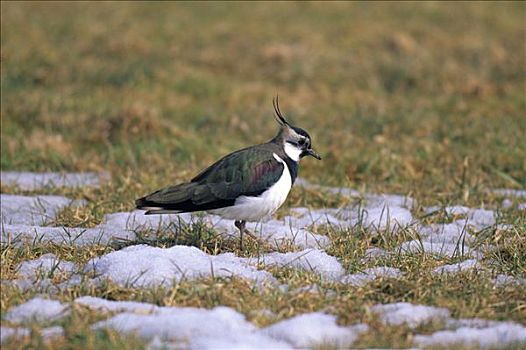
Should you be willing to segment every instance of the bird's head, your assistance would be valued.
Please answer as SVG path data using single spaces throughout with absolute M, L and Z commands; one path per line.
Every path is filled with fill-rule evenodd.
M 311 138 L 309 134 L 304 130 L 298 127 L 292 126 L 284 117 L 279 108 L 279 97 L 277 96 L 273 101 L 273 105 L 276 119 L 280 127 L 280 131 L 275 140 L 282 143 L 284 150 L 288 157 L 297 162 L 300 159 L 306 156 L 311 156 L 321 161 L 321 156 L 312 149 Z

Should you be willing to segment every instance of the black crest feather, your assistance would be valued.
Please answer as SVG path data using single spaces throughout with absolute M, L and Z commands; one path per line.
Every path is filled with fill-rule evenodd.
M 282 113 L 279 106 L 279 95 L 276 95 L 276 96 L 272 101 L 274 109 L 275 117 L 278 123 L 283 126 L 289 126 L 291 125 L 287 122 Z

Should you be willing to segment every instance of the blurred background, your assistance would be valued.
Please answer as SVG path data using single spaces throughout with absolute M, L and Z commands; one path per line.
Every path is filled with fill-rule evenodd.
M 279 93 L 283 113 L 313 136 L 313 146 L 325 157 L 322 162 L 304 159 L 299 175 L 314 182 L 425 196 L 438 193 L 448 198 L 466 198 L 466 192 L 476 194 L 493 187 L 526 187 L 526 27 L 526 5 L 522 3 L 346 3 L 263 2 L 253 3 L 105 3 L 2 3 L 1 14 L 1 170 L 62 171 L 110 171 L 116 182 L 145 184 L 143 188 L 128 186 L 137 193 L 186 179 L 226 153 L 271 139 L 278 128 L 272 116 L 272 97 Z

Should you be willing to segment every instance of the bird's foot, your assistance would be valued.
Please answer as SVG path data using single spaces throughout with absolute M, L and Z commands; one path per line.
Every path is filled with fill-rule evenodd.
M 246 228 L 246 221 L 244 221 L 238 220 L 240 221 L 235 221 L 235 226 L 239 229 L 240 233 L 240 249 L 242 252 L 243 248 L 243 235 L 245 234 L 257 241 L 259 241 L 258 237 L 257 237 L 251 232 L 247 229 Z

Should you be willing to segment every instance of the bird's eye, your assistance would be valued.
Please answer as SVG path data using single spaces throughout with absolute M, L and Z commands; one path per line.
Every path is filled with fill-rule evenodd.
M 298 142 L 299 145 L 302 146 L 305 144 L 306 140 L 304 139 L 300 139 Z

